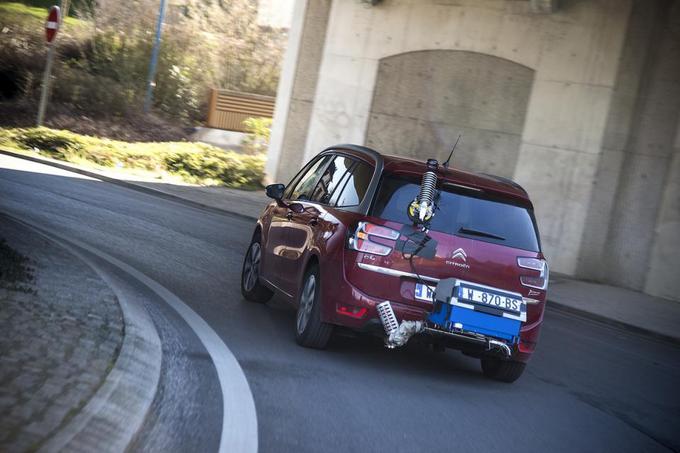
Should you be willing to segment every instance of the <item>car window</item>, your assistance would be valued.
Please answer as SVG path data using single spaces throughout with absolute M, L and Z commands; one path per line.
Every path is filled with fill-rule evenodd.
M 451 190 L 441 190 L 437 211 L 430 224 L 432 230 L 531 251 L 538 252 L 540 248 L 532 212 L 527 208 L 506 202 L 475 195 L 455 192 Z M 411 223 L 407 214 L 407 207 L 419 193 L 420 184 L 412 181 L 392 176 L 385 176 L 382 180 L 371 214 L 381 218 L 406 224 Z M 482 232 L 496 237 L 484 237 L 469 234 L 470 231 Z
M 347 207 L 359 205 L 363 199 L 365 195 L 373 175 L 373 168 L 369 165 L 358 161 L 351 171 L 351 174 L 347 177 L 341 190 L 336 190 L 331 199 L 330 204 L 339 207 Z
M 311 165 L 308 169 L 299 179 L 290 193 L 289 199 L 294 200 L 309 200 L 313 189 L 321 173 L 324 169 L 331 156 L 325 156 L 319 159 Z
M 350 170 L 355 161 L 353 159 L 343 156 L 336 156 L 326 168 L 323 174 L 319 180 L 313 193 L 311 199 L 323 204 L 329 204 L 332 196 L 337 187 L 342 187 L 348 174 L 348 170 Z

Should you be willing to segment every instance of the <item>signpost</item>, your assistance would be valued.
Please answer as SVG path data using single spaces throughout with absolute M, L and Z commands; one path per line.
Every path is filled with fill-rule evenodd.
M 43 122 L 44 118 L 47 101 L 49 94 L 49 86 L 51 74 L 55 53 L 55 47 L 54 43 L 61 23 L 61 12 L 59 6 L 52 6 L 49 11 L 45 27 L 46 40 L 48 48 L 47 60 L 42 83 L 42 88 L 40 101 L 37 120 L 37 126 L 41 126 Z
M 161 0 L 157 22 L 156 33 L 151 58 L 147 82 L 147 88 L 143 108 L 145 113 L 148 113 L 151 107 L 153 98 L 153 90 L 155 86 L 155 78 L 157 62 L 161 39 L 162 27 L 164 19 L 166 6 L 166 0 Z

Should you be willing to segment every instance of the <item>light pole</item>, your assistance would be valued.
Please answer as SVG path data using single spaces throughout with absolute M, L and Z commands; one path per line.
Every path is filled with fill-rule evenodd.
M 161 40 L 162 26 L 164 19 L 166 4 L 166 0 L 161 0 L 157 23 L 156 32 L 150 63 L 148 76 L 146 93 L 144 103 L 144 112 L 148 113 L 151 107 L 153 95 L 153 90 L 155 86 L 155 77 L 157 65 L 159 49 Z

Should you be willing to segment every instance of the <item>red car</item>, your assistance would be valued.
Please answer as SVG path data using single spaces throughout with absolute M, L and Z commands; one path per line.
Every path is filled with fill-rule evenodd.
M 423 161 L 382 155 L 372 149 L 354 145 L 340 145 L 325 150 L 309 161 L 287 186 L 275 184 L 266 187 L 267 195 L 275 200 L 267 206 L 257 223 L 243 266 L 241 286 L 243 296 L 249 301 L 265 303 L 276 291 L 297 308 L 296 339 L 304 347 L 325 348 L 335 326 L 380 333 L 388 347 L 402 346 L 411 336 L 441 349 L 448 346 L 480 359 L 485 376 L 511 383 L 521 375 L 535 347 L 543 318 L 549 269 L 542 253 L 533 208 L 526 192 L 517 184 L 504 178 L 455 170 L 433 160 Z

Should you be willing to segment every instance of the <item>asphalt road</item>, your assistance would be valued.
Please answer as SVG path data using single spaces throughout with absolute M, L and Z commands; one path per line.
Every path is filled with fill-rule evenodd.
M 389 352 L 375 339 L 363 337 L 337 337 L 326 352 L 301 348 L 294 343 L 294 312 L 277 300 L 261 306 L 243 301 L 239 291 L 240 266 L 254 223 L 234 216 L 216 214 L 95 180 L 80 177 L 37 164 L 0 156 L 0 211 L 55 232 L 84 242 L 138 269 L 176 294 L 211 325 L 236 356 L 250 384 L 257 410 L 260 451 L 274 451 L 522 451 L 680 451 L 680 351 L 679 347 L 548 309 L 539 348 L 523 377 L 512 386 L 487 380 L 480 373 L 478 361 L 454 351 L 434 353 L 416 345 Z M 146 303 L 164 343 L 164 371 L 153 413 L 134 446 L 140 449 L 174 451 L 211 451 L 217 447 L 222 406 L 214 368 L 188 325 L 151 296 Z

